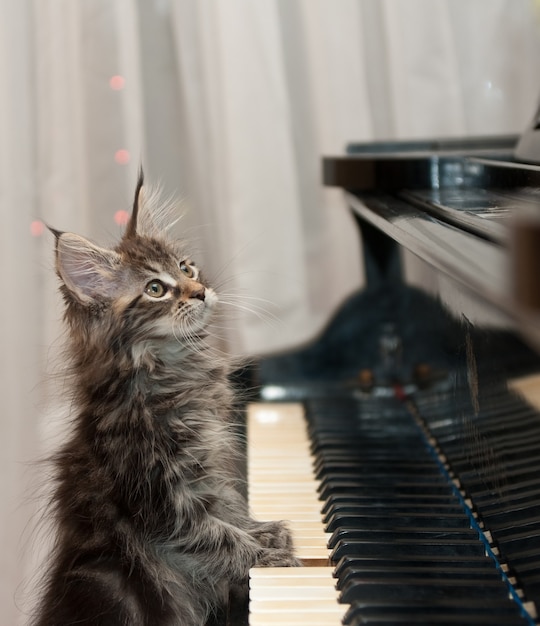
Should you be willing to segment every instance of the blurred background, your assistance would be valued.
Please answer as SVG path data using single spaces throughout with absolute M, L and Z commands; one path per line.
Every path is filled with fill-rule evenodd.
M 33 578 L 42 545 L 32 530 L 40 511 L 36 488 L 43 470 L 34 463 L 50 449 L 66 409 L 53 382 L 61 339 L 61 313 L 53 267 L 53 239 L 43 224 L 84 234 L 104 245 L 117 240 L 130 207 L 139 164 L 143 162 L 148 183 L 162 186 L 164 197 L 178 197 L 183 216 L 177 231 L 192 242 L 196 258 L 233 306 L 222 334 L 223 345 L 234 354 L 257 355 L 294 347 L 314 337 L 343 299 L 363 284 L 356 229 L 338 191 L 321 188 L 320 156 L 341 153 L 348 141 L 521 133 L 532 118 L 540 91 L 540 13 L 533 0 L 145 0 L 0 0 L 0 251 L 6 286 L 0 308 L 2 353 L 0 445 L 0 625 L 25 624 L 25 607 L 31 602 Z

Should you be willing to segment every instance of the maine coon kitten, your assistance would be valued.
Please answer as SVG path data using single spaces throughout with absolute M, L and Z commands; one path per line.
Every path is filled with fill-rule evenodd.
M 113 249 L 104 249 L 75 234 L 56 232 L 56 266 L 65 303 L 73 381 L 73 406 L 77 408 L 70 438 L 55 457 L 56 481 L 53 503 L 57 537 L 36 626 L 99 625 L 159 626 L 163 625 L 202 626 L 226 600 L 229 584 L 246 582 L 250 566 L 297 565 L 287 528 L 280 522 L 258 522 L 249 517 L 245 501 L 235 489 L 231 461 L 237 447 L 228 421 L 232 398 L 225 363 L 206 350 L 204 330 L 217 303 L 217 296 L 179 244 L 169 239 L 145 193 L 141 174 L 137 187 L 131 219 L 119 244 Z

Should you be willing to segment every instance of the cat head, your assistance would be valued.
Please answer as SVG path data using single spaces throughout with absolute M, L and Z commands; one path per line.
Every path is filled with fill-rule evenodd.
M 87 322 L 114 318 L 118 331 L 125 330 L 139 339 L 164 338 L 172 336 L 178 339 L 192 337 L 205 326 L 217 301 L 216 293 L 207 285 L 200 270 L 179 244 L 167 236 L 167 230 L 154 197 L 146 193 L 141 172 L 137 185 L 131 216 L 122 239 L 114 249 L 103 248 L 76 234 L 54 231 L 56 239 L 56 270 L 62 284 L 62 290 L 71 320 L 78 316 Z

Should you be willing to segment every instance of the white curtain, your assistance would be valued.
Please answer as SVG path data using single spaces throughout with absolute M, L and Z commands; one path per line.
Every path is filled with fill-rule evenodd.
M 59 229 L 77 231 L 106 244 L 119 236 L 118 211 L 129 209 L 139 162 L 144 164 L 148 181 L 161 184 L 165 194 L 182 198 L 180 233 L 193 241 L 201 264 L 214 276 L 226 300 L 234 299 L 242 307 L 229 317 L 225 341 L 234 353 L 257 354 L 297 345 L 313 336 L 344 297 L 363 282 L 356 230 L 338 192 L 320 186 L 320 156 L 342 152 L 346 141 L 521 132 L 534 112 L 540 86 L 539 21 L 532 0 L 144 0 L 0 0 L 0 229 L 3 281 L 0 454 L 0 554 L 0 623 L 25 623 L 25 608 L 32 599 L 32 578 L 40 546 L 27 529 L 37 517 L 34 481 L 41 471 L 32 462 L 49 448 L 61 419 L 60 400 L 50 392 L 58 354 L 61 315 L 52 265 L 52 237 L 41 229 L 43 220 Z

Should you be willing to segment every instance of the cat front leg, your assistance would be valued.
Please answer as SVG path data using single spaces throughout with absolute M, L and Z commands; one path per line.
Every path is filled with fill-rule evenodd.
M 245 499 L 238 491 L 227 486 L 223 486 L 220 493 L 220 497 L 214 501 L 210 515 L 247 534 L 257 544 L 256 566 L 297 566 L 302 564 L 294 557 L 294 547 L 291 532 L 285 521 L 257 521 L 249 516 L 247 503 Z
M 249 532 L 257 541 L 261 546 L 266 548 L 287 549 L 293 552 L 294 546 L 291 532 L 285 521 L 274 521 L 258 522 L 254 521 L 254 526 Z
M 249 569 L 255 566 L 267 567 L 272 566 L 296 566 L 301 564 L 294 556 L 289 530 L 281 522 L 251 523 L 257 525 L 248 531 L 210 515 L 205 515 L 189 522 L 189 529 L 184 526 L 180 543 L 181 551 L 194 556 L 210 577 L 219 579 L 226 578 L 233 582 L 243 582 L 247 580 Z
M 302 565 L 300 561 L 294 556 L 294 545 L 291 532 L 284 521 L 269 521 L 267 522 L 254 522 L 255 526 L 251 531 L 251 535 L 255 538 L 264 549 L 263 553 L 259 557 L 257 561 L 257 566 L 262 567 L 293 567 Z
M 293 555 L 295 554 L 287 549 L 276 549 L 273 548 L 269 549 L 265 549 L 260 556 L 259 556 L 255 565 L 257 567 L 298 567 L 302 566 L 302 562 L 298 558 Z
M 230 568 L 233 564 L 239 567 L 240 580 L 247 576 L 249 569 L 254 566 L 261 567 L 292 567 L 303 565 L 295 556 L 291 533 L 283 521 L 273 522 L 255 522 L 256 528 L 251 530 L 247 533 L 240 529 L 234 527 L 234 532 L 238 533 L 235 547 L 229 554 L 225 553 Z M 257 543 L 253 562 L 251 553 L 248 555 L 253 545 L 253 539 Z M 246 544 L 245 540 L 246 534 L 250 538 Z
M 286 521 L 258 521 L 250 517 L 247 512 L 249 507 L 243 496 L 233 489 L 224 488 L 220 502 L 214 506 L 214 511 L 216 516 L 248 532 L 257 542 L 262 548 L 270 548 L 282 550 L 287 550 L 292 553 L 294 549 L 291 531 L 288 527 Z
M 226 578 L 234 582 L 244 582 L 247 578 L 249 569 L 254 566 L 262 555 L 264 550 L 260 543 L 246 531 L 218 518 L 208 514 L 200 517 L 189 519 L 182 525 L 176 548 L 182 554 L 195 559 L 206 572 L 209 578 L 216 579 Z

